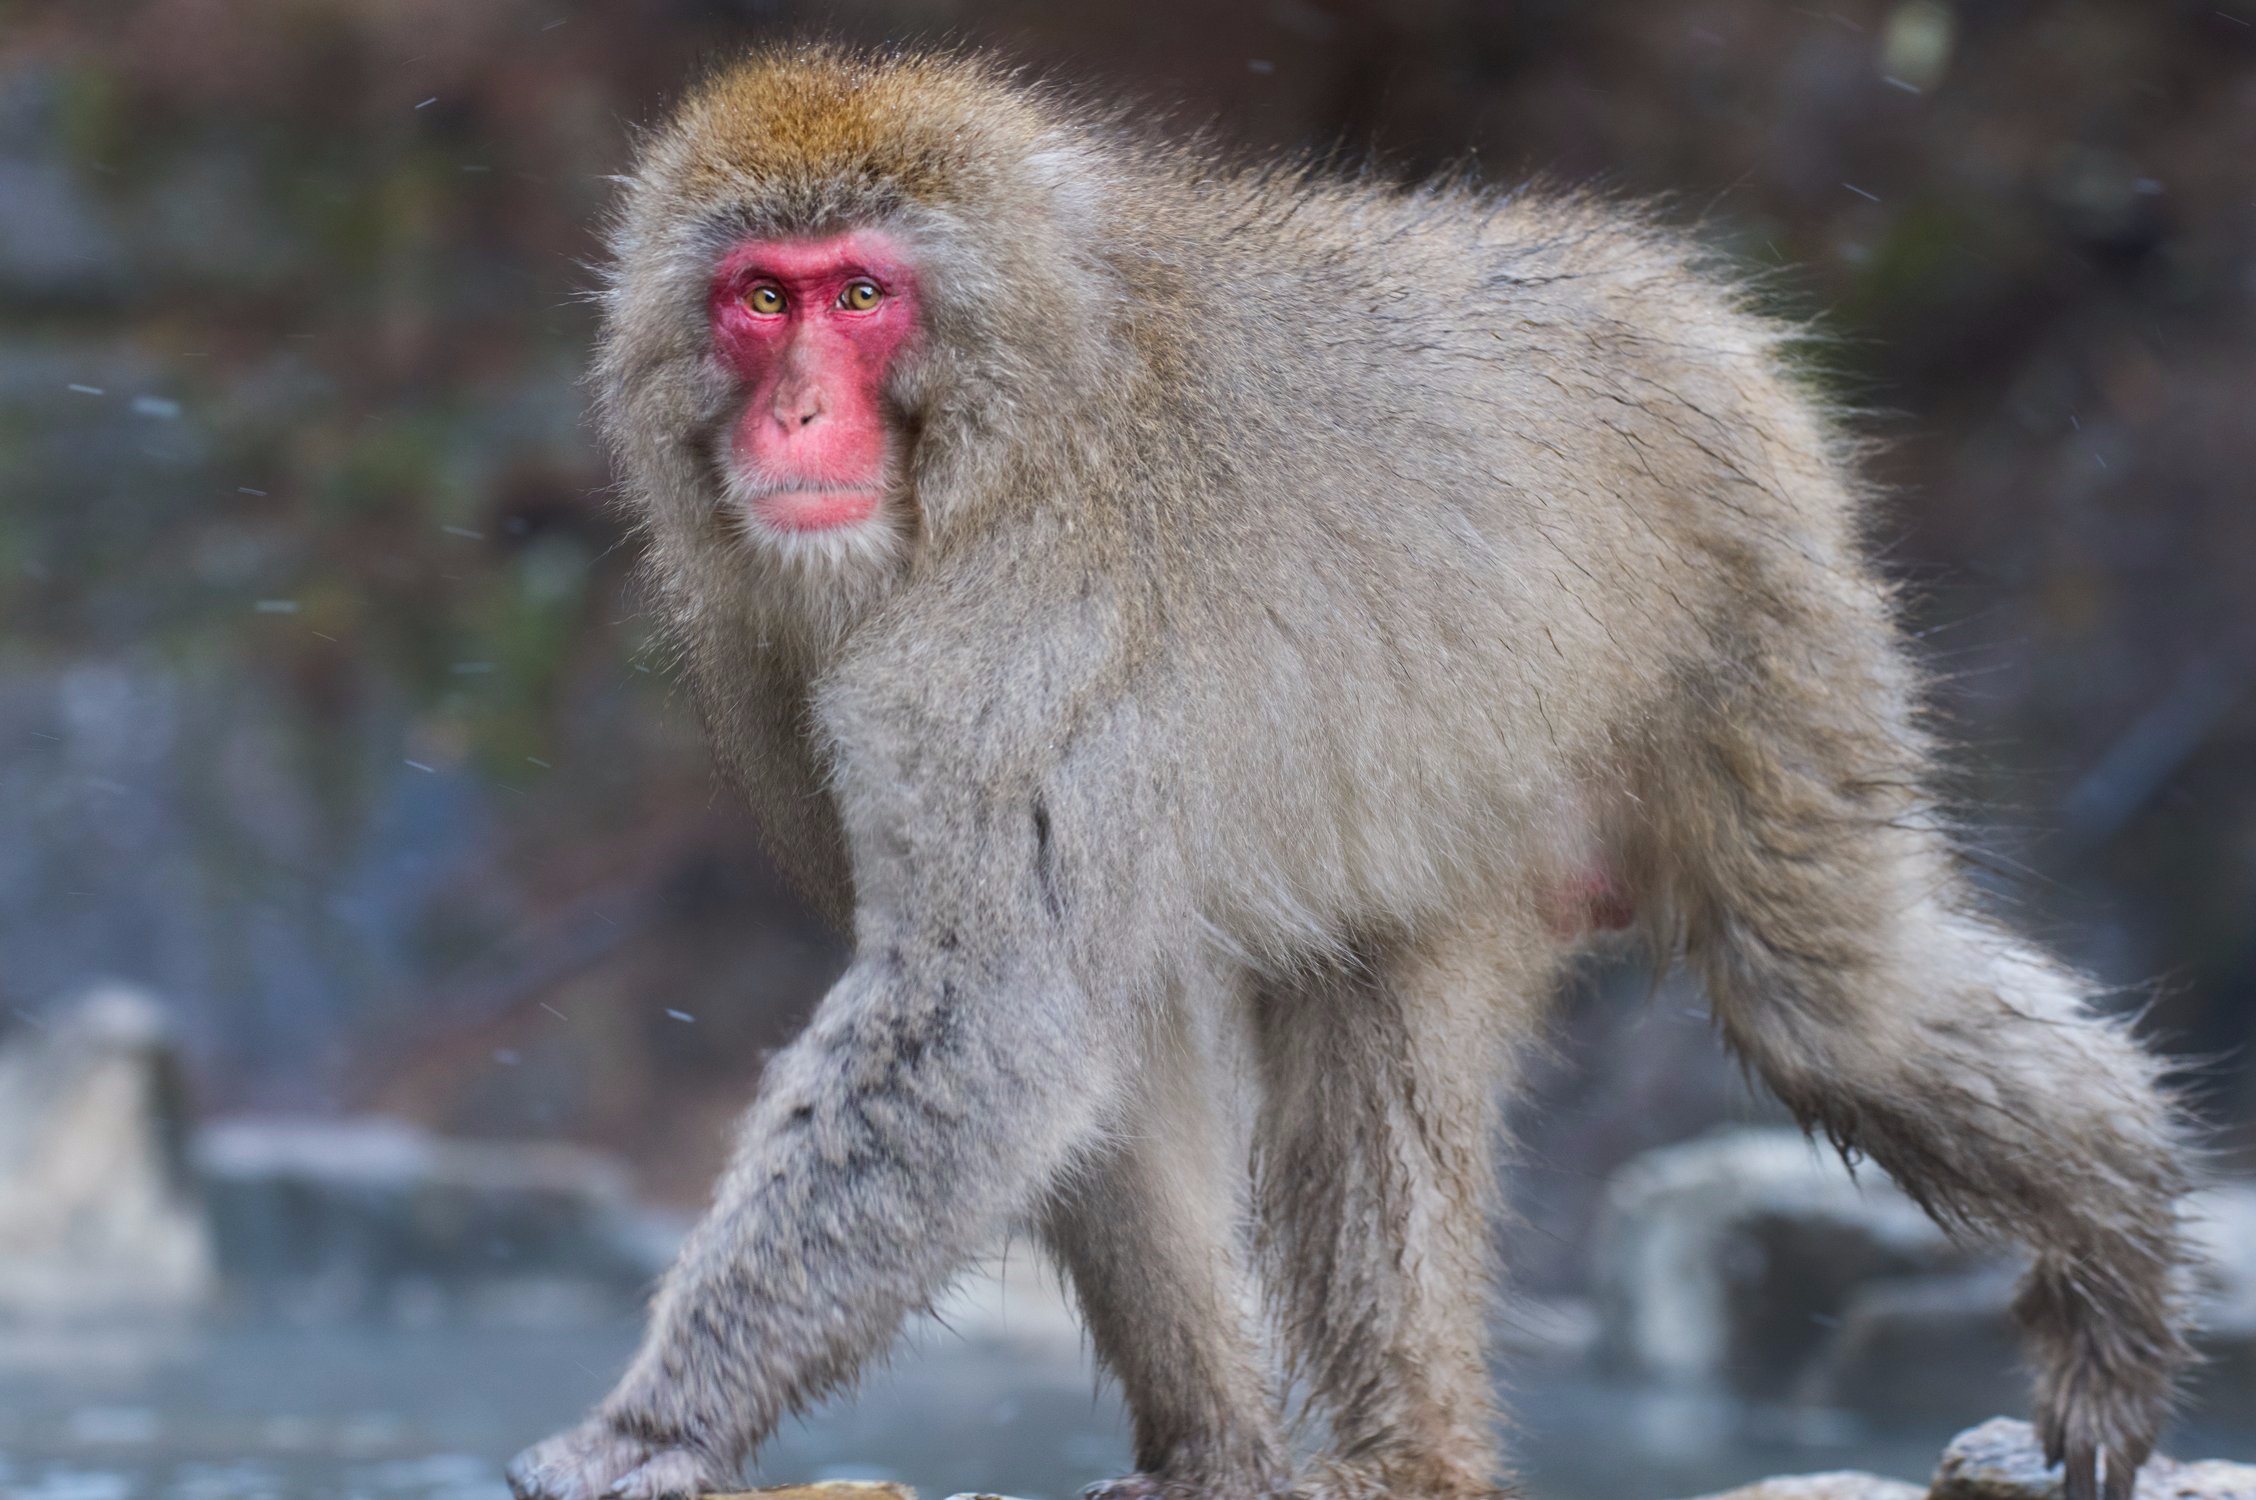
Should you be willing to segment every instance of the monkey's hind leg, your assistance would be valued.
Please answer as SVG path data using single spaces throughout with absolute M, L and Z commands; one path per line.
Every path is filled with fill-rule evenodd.
M 1153 1025 L 1143 1073 L 1133 1086 L 1117 1130 L 1089 1162 L 1075 1170 L 1043 1213 L 1042 1237 L 1070 1275 L 1100 1362 L 1120 1381 L 1133 1425 L 1134 1475 L 1089 1487 L 1090 1500 L 1249 1500 L 1284 1491 L 1290 1470 L 1244 1287 L 1238 1238 L 1239 1200 L 1233 1184 L 1243 1179 L 1242 1136 L 1220 1122 L 1214 1061 L 1182 1027 L 1179 1013 Z
M 2036 1253 L 2016 1305 L 2036 1371 L 2036 1421 L 2052 1462 L 2066 1462 L 2070 1500 L 2091 1500 L 2103 1485 L 2109 1500 L 2127 1500 L 2188 1358 L 2181 1288 L 2185 1251 L 2176 1214 L 2185 1179 L 2174 1111 L 2158 1080 L 2159 1065 L 2120 1024 L 2094 1014 L 2089 983 L 1979 913 L 1944 838 L 1910 787 L 1921 766 L 1871 773 L 1875 740 L 1853 726 L 1801 737 L 1779 724 L 1783 692 L 1764 710 L 1733 714 L 1708 755 L 1682 758 L 1669 849 L 1692 958 L 1706 981 L 1722 1032 L 1808 1129 L 1821 1130 L 1844 1152 L 1864 1151 L 1950 1229 L 2023 1242 Z
M 1532 1027 L 1530 1011 L 1552 978 L 1546 943 L 1523 935 L 1468 929 L 1261 997 L 1258 1012 L 1264 1098 L 1257 1132 L 1256 1183 L 1264 1271 L 1289 1370 L 1330 1425 L 1331 1449 L 1302 1487 L 1321 1500 L 1492 1496 L 1504 1493 L 1492 1382 L 1485 1358 L 1495 1180 L 1491 1151 L 1511 1039 Z

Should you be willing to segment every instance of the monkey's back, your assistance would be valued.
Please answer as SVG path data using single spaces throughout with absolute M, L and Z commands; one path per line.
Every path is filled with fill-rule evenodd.
M 1807 687 L 1908 744 L 1908 674 L 1896 655 L 1832 645 L 1885 639 L 1886 592 L 1858 555 L 1856 497 L 1845 447 L 1781 363 L 1788 330 L 1759 316 L 1681 240 L 1596 199 L 1330 188 L 1212 177 L 1156 200 L 1195 208 L 1123 227 L 1122 276 L 1151 292 L 1138 322 L 1160 428 L 1197 436 L 1153 445 L 1141 473 L 1162 495 L 1131 509 L 1186 643 L 1169 694 L 1188 753 L 1183 828 L 1203 845 L 1196 865 L 1255 874 L 1244 919 L 1279 935 L 1335 930 L 1377 894 L 1424 888 L 1441 905 L 1564 880 L 1610 859 L 1655 761 L 1686 753 L 1685 687 L 1733 680 L 1791 635 L 1824 663 Z

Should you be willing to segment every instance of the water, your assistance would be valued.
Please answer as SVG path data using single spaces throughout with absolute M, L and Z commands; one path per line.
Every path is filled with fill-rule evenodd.
M 562 1329 L 235 1326 L 149 1338 L 117 1336 L 65 1351 L 0 1334 L 0 1491 L 12 1500 L 507 1500 L 500 1468 L 515 1451 L 570 1421 L 606 1390 L 634 1346 L 635 1323 Z M 856 1396 L 786 1428 L 763 1454 L 757 1477 L 764 1482 L 830 1477 L 902 1479 L 930 1495 L 998 1486 L 1038 1500 L 1065 1500 L 1091 1479 L 1122 1470 L 1128 1439 L 1115 1398 L 1099 1390 L 1081 1359 L 1007 1339 L 955 1337 L 927 1326 L 903 1355 L 870 1376 Z
M 569 1421 L 604 1391 L 631 1349 L 637 1326 L 627 1320 L 565 1329 L 231 1326 L 50 1339 L 0 1332 L 0 1496 L 21 1500 L 507 1500 L 500 1467 L 519 1448 Z M 1125 1469 L 1127 1428 L 1113 1393 L 1097 1387 L 1084 1350 L 1051 1319 L 1030 1316 L 1020 1328 L 979 1325 L 962 1334 L 925 1324 L 856 1394 L 786 1428 L 761 1458 L 758 1481 L 885 1477 L 911 1483 L 928 1497 L 981 1488 L 1042 1500 L 1067 1500 L 1085 1483 Z M 1838 1415 L 1787 1415 L 1718 1397 L 1613 1386 L 1579 1371 L 1532 1366 L 1515 1375 L 1516 1450 L 1528 1491 L 1539 1500 L 1658 1500 L 1708 1492 L 1771 1474 L 1852 1467 L 1922 1479 L 1959 1421 L 1882 1433 Z M 2256 1433 L 2236 1428 L 2185 1433 L 2171 1446 L 2187 1456 L 2256 1457 Z
M 81 1351 L 86 1358 L 18 1358 L 0 1372 L 0 1491 L 11 1500 L 396 1500 L 506 1500 L 500 1469 L 514 1452 L 572 1419 L 606 1390 L 634 1346 L 634 1323 L 561 1331 L 244 1326 Z M 1091 1478 L 1119 1471 L 1127 1446 L 1119 1405 L 1082 1370 L 1003 1340 L 958 1340 L 929 1328 L 911 1349 L 866 1380 L 859 1395 L 784 1429 L 760 1460 L 760 1481 L 886 1476 L 934 1494 L 1005 1483 L 1022 1496 L 1063 1500 Z

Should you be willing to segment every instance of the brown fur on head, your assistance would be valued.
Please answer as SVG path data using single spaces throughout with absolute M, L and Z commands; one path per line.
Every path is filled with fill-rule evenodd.
M 994 471 L 1016 422 L 1054 414 L 1104 377 L 1112 321 L 1122 289 L 1093 230 L 1088 199 L 1107 166 L 1090 147 L 1087 124 L 1054 99 L 1018 87 L 990 60 L 855 52 L 813 45 L 761 56 L 709 79 L 650 141 L 615 219 L 604 358 L 596 371 L 604 426 L 619 449 L 711 424 L 727 394 L 709 365 L 699 289 L 724 248 L 742 238 L 815 236 L 849 226 L 887 230 L 912 248 L 929 294 L 925 347 L 898 371 L 891 394 L 915 439 L 907 526 L 926 541 L 942 538 L 956 517 L 1009 490 Z M 875 557 L 826 558 L 817 588 L 793 595 L 792 616 L 811 616 L 830 640 L 904 560 L 905 550 Z M 675 547 L 704 548 L 710 517 L 661 512 L 648 518 L 663 552 L 652 572 L 665 585 L 697 565 Z
M 1060 123 L 1039 98 L 1013 85 L 995 63 L 973 56 L 941 58 L 902 54 L 857 53 L 819 44 L 767 55 L 715 75 L 688 96 L 670 132 L 685 147 L 678 187 L 697 194 L 741 196 L 772 228 L 818 229 L 840 217 L 873 218 L 902 203 L 985 205 L 1020 191 L 1010 167 L 1027 160 Z M 868 195 L 841 202 L 841 190 Z

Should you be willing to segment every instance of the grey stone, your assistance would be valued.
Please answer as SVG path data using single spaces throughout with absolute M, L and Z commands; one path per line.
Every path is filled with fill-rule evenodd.
M 1794 1394 L 1806 1403 L 1895 1419 L 1908 1419 L 2017 1406 L 2025 1399 L 2027 1386 L 2010 1309 L 2015 1273 L 2003 1266 L 1958 1275 L 1881 1280 L 1853 1288 L 1841 1313 L 1839 1327 L 1802 1376 Z
M 1919 1485 L 1859 1471 L 1837 1471 L 1806 1475 L 1772 1478 L 1703 1498 L 1703 1500 L 1920 1500 L 1927 1492 Z
M 1877 1171 L 1850 1172 L 1791 1129 L 1728 1129 L 1633 1158 L 1607 1185 L 1594 1253 L 1600 1352 L 1615 1366 L 1684 1383 L 1718 1381 L 1741 1393 L 1890 1417 L 1915 1418 L 2017 1405 L 2027 1392 L 2010 1315 L 2015 1263 L 2004 1255 L 1954 1246 L 1912 1201 Z M 2256 1401 L 2256 1184 L 2237 1183 L 2192 1195 L 2186 1223 L 2203 1256 L 2195 1306 L 2204 1363 L 2191 1378 L 2194 1402 L 2212 1411 L 2239 1410 Z
M 2046 1464 L 2032 1427 L 2027 1423 L 1999 1417 L 1960 1434 L 1946 1449 L 1930 1489 L 1930 1500 L 2059 1500 L 2064 1494 L 2063 1470 Z M 2156 1455 L 2141 1469 L 2136 1489 L 2137 1500 L 2256 1500 L 2256 1466 L 2219 1461 L 2180 1463 Z
M 723 1495 L 709 1496 L 706 1500 L 916 1500 L 916 1492 L 909 1486 L 886 1481 L 828 1481 L 806 1484 L 775 1486 Z
M 1879 1280 L 1852 1287 L 1839 1315 L 1838 1328 L 1797 1381 L 1795 1395 L 1806 1402 L 1893 1419 L 1909 1419 L 2020 1405 L 2027 1392 L 2011 1310 L 2015 1272 L 2002 1264 L 1958 1275 Z M 2186 1221 L 2203 1258 L 2196 1284 L 2197 1343 L 2205 1359 L 2189 1377 L 2192 1404 L 2215 1414 L 2246 1410 L 2256 1401 L 2256 1185 L 2238 1184 L 2196 1193 L 2186 1203 Z
M 1595 1264 L 1602 1353 L 1617 1366 L 1677 1381 L 1723 1380 L 1740 1391 L 1768 1396 L 1789 1392 L 1838 1327 L 1858 1286 L 1874 1280 L 1963 1270 L 1972 1263 L 1907 1196 L 1874 1169 L 1855 1176 L 1791 1128 L 1733 1128 L 1638 1156 L 1610 1180 L 1596 1233 Z
M 1999 1417 L 1959 1434 L 1947 1447 L 1929 1487 L 1854 1471 L 1771 1478 L 1701 1500 L 1919 1500 L 1923 1494 L 1927 1500 L 2063 1500 L 2063 1470 L 2046 1464 L 2030 1424 Z M 2217 1461 L 2180 1463 L 2158 1455 L 2141 1468 L 2135 1500 L 2256 1500 L 2256 1465 Z
M 2217 1413 L 2256 1411 L 2256 1183 L 2241 1182 L 2196 1193 L 2189 1202 L 2188 1222 L 2204 1260 L 2199 1276 L 2197 1342 L 2207 1362 L 2194 1374 L 2193 1399 L 2197 1405 Z
M 233 1295 L 256 1306 L 296 1316 L 378 1316 L 423 1323 L 450 1316 L 519 1324 L 568 1322 L 636 1305 L 673 1252 L 680 1226 L 636 1205 L 621 1165 L 600 1153 L 557 1144 L 455 1141 L 394 1120 L 256 1120 L 220 1122 L 199 1133 L 194 1152 L 215 1228 L 221 1271 Z
M 184 1159 L 186 1111 L 178 1066 L 159 1005 L 148 993 L 121 984 L 102 984 L 19 1028 L 0 1049 L 0 1313 L 17 1320 L 76 1318 L 192 1308 L 207 1299 L 213 1287 L 211 1241 Z

